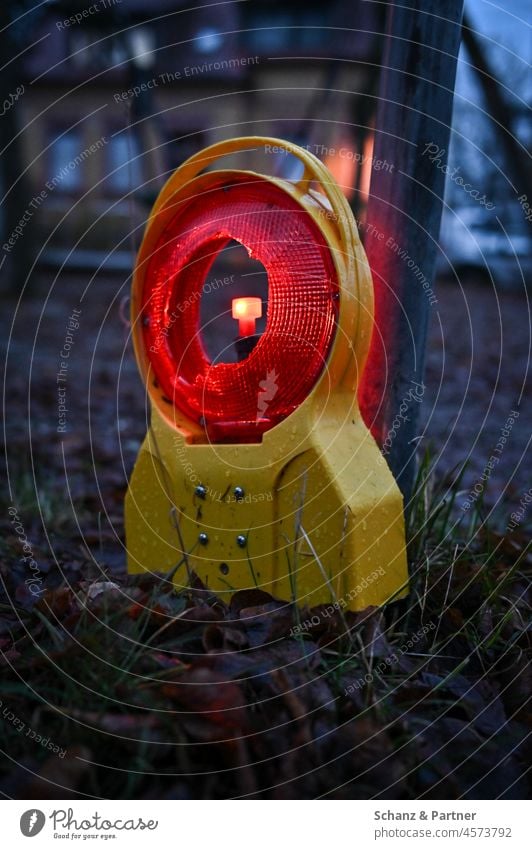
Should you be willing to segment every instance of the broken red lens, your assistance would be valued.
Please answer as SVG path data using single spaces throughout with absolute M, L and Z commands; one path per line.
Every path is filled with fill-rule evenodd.
M 312 218 L 288 193 L 266 180 L 243 174 L 228 185 L 220 181 L 200 196 L 184 202 L 161 235 L 147 263 L 142 307 L 144 343 L 155 377 L 167 397 L 187 418 L 202 425 L 213 442 L 259 442 L 262 434 L 292 413 L 310 393 L 325 365 L 335 333 L 338 310 L 338 281 L 330 249 Z M 261 261 L 267 272 L 269 290 L 266 329 L 249 355 L 239 363 L 211 363 L 203 348 L 199 323 L 200 300 L 214 259 L 231 239 L 241 243 L 252 258 Z

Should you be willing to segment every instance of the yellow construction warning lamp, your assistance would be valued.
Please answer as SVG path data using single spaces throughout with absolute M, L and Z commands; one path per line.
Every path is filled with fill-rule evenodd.
M 350 207 L 325 166 L 308 151 L 277 139 L 252 137 L 220 142 L 189 158 L 168 180 L 152 209 L 135 268 L 132 295 L 132 323 L 137 360 L 152 403 L 151 424 L 135 465 L 126 499 L 126 531 L 129 572 L 175 569 L 175 585 L 186 587 L 188 564 L 211 590 L 225 596 L 238 589 L 259 587 L 277 597 L 307 605 L 332 604 L 356 611 L 407 594 L 407 581 L 402 496 L 375 442 L 361 419 L 356 394 L 372 331 L 373 313 L 372 279 Z M 265 332 L 255 335 L 255 323 L 263 311 L 260 297 L 233 298 L 231 314 L 238 323 L 240 347 L 238 362 L 212 362 L 204 351 L 199 305 L 215 258 L 231 240 L 240 244 L 266 268 L 269 283 Z M 302 161 L 303 177 L 294 182 L 244 170 L 207 170 L 223 155 L 265 147 L 285 150 Z

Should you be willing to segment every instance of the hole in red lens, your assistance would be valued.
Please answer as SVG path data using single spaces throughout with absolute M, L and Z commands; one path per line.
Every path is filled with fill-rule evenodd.
M 247 297 L 259 298 L 261 302 L 261 316 L 254 321 L 254 334 L 260 336 L 265 329 L 268 297 L 268 280 L 266 271 L 262 263 L 249 257 L 245 247 L 232 239 L 216 257 L 202 287 L 199 316 L 202 345 L 211 363 L 234 363 L 240 360 L 235 340 L 239 334 L 239 323 L 232 315 L 234 301 Z

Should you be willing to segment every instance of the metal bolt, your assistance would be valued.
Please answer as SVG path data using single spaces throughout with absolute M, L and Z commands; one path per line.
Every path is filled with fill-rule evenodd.
M 236 539 L 237 545 L 242 548 L 246 547 L 247 542 L 247 537 L 241 534 L 236 537 Z
M 202 499 L 205 499 L 207 492 L 206 487 L 202 485 L 198 485 L 195 489 L 195 495 Z
M 243 499 L 245 494 L 245 492 L 243 488 L 239 486 L 238 486 L 234 488 L 234 494 L 235 498 L 239 501 Z
M 202 532 L 201 534 L 200 532 L 198 539 L 199 543 L 203 545 L 207 545 L 208 541 L 208 536 L 206 533 Z

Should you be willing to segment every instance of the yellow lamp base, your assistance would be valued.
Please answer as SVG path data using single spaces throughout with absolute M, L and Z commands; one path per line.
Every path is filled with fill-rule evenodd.
M 189 444 L 154 408 L 152 424 L 137 459 L 126 500 L 126 528 L 129 572 L 169 570 L 181 562 L 173 577 L 177 588 L 185 588 L 188 576 L 182 556 L 207 587 L 225 598 L 236 590 L 258 587 L 276 597 L 309 606 L 336 603 L 340 608 L 356 611 L 406 595 L 408 577 L 405 549 L 402 497 L 392 475 L 353 403 L 344 394 L 310 430 L 304 413 L 299 411 L 264 435 L 261 444 L 229 445 Z

